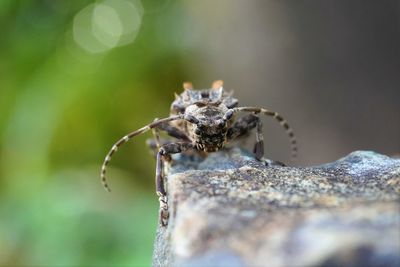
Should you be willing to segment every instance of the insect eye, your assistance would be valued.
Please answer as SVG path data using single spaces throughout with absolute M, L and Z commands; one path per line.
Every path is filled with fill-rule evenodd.
M 229 109 L 225 114 L 224 116 L 224 120 L 228 120 L 231 119 L 234 113 L 234 110 L 233 109 Z
M 197 128 L 195 130 L 195 134 L 198 135 L 202 134 L 201 133 L 201 130 Z
M 185 121 L 186 120 L 191 123 L 195 123 L 194 124 L 198 123 L 198 119 L 191 115 L 186 115 L 185 117 Z

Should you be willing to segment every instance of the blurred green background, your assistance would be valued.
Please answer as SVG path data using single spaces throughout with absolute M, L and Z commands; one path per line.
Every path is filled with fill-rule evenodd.
M 336 1 L 321 3 L 317 1 L 172 1 L 106 0 L 102 1 L 0 0 L 0 266 L 149 266 L 157 220 L 158 205 L 153 182 L 155 163 L 144 142 L 151 135 L 141 136 L 121 149 L 111 163 L 108 175 L 113 192 L 108 195 L 99 183 L 100 168 L 106 152 L 117 139 L 158 117 L 167 116 L 174 92 L 180 92 L 181 82 L 191 80 L 198 89 L 208 87 L 214 79 L 225 79 L 227 89 L 235 88 L 235 94 L 244 104 L 268 107 L 285 115 L 297 133 L 300 145 L 299 165 L 318 164 L 336 159 L 356 149 L 370 149 L 387 154 L 396 154 L 400 151 L 399 72 L 400 67 L 399 8 L 397 1 Z M 265 125 L 268 157 L 289 162 L 289 148 L 286 137 L 276 122 Z

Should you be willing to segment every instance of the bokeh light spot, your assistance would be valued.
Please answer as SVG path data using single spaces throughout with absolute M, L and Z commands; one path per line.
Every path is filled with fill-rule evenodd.
M 96 5 L 92 4 L 83 9 L 75 16 L 73 24 L 73 37 L 75 42 L 82 48 L 88 52 L 93 53 L 97 53 L 106 51 L 110 49 L 110 48 L 99 41 L 92 33 L 92 17 L 93 11 Z
M 88 52 L 93 53 L 98 53 L 105 52 L 113 48 L 131 43 L 134 41 L 140 28 L 143 13 L 143 9 L 140 2 L 132 2 L 124 0 L 106 0 L 101 2 L 87 6 L 83 9 L 75 16 L 73 26 L 73 36 L 76 43 L 82 48 Z
M 134 2 L 117 0 L 106 0 L 102 2 L 103 4 L 113 8 L 115 10 L 119 17 L 120 22 L 122 26 L 122 33 L 119 39 L 117 46 L 120 46 L 128 44 L 134 41 L 140 28 L 142 19 L 143 11 L 143 7 L 139 1 Z
M 92 18 L 92 33 L 95 37 L 99 41 L 103 44 L 111 48 L 117 46 L 119 39 L 123 32 L 123 27 L 120 19 L 118 14 L 115 9 L 109 6 L 103 4 L 99 4 L 94 7 Z

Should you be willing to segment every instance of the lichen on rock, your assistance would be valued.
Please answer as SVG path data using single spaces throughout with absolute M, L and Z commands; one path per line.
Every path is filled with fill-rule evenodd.
M 157 232 L 153 261 L 153 266 L 341 266 L 345 265 L 358 266 L 400 266 L 400 227 L 399 204 L 400 180 L 400 160 L 384 156 L 373 152 L 357 151 L 335 162 L 315 167 L 297 167 L 267 166 L 255 160 L 251 154 L 238 148 L 233 148 L 210 154 L 206 159 L 183 155 L 174 158 L 174 162 L 168 172 L 167 184 L 170 209 L 170 219 L 167 228 L 160 227 Z

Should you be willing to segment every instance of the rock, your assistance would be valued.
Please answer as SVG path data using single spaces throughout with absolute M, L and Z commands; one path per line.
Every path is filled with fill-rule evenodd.
M 252 155 L 237 148 L 212 153 L 204 159 L 187 156 L 177 156 L 168 172 L 167 184 L 170 209 L 169 226 L 158 228 L 153 258 L 154 266 L 311 266 L 400 266 L 400 227 L 399 204 L 400 182 L 400 159 L 395 159 L 372 152 L 357 151 L 335 162 L 315 167 L 288 167 L 276 166 L 268 167 L 253 159 Z

